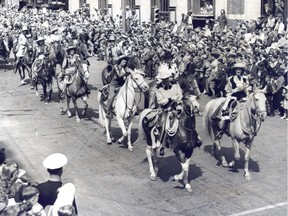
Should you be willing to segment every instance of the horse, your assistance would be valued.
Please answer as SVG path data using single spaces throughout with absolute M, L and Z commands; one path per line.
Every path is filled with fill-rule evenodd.
M 194 148 L 199 147 L 203 144 L 195 128 L 195 115 L 194 110 L 198 103 L 193 95 L 186 93 L 183 98 L 182 101 L 183 110 L 180 115 L 177 126 L 173 130 L 165 128 L 168 136 L 167 140 L 169 140 L 169 146 L 173 151 L 175 155 L 181 164 L 182 169 L 181 173 L 173 176 L 172 180 L 183 181 L 185 188 L 188 192 L 192 192 L 192 188 L 188 180 L 189 164 Z M 142 141 L 145 138 L 147 142 L 146 153 L 149 165 L 150 175 L 150 179 L 155 182 L 157 173 L 159 169 L 157 161 L 157 149 L 163 144 L 156 140 L 156 137 L 159 136 L 159 129 L 154 119 L 152 124 L 147 123 L 147 116 L 159 111 L 157 109 L 153 109 L 147 108 L 142 111 L 139 118 L 138 134 L 138 138 L 136 142 Z
M 226 98 L 221 98 L 213 99 L 207 103 L 204 109 L 203 118 L 203 123 L 204 129 L 207 134 L 213 142 L 212 151 L 212 155 L 214 155 L 216 146 L 220 154 L 220 161 L 223 167 L 230 167 L 235 169 L 235 161 L 239 161 L 240 157 L 239 148 L 239 142 L 243 142 L 246 148 L 245 157 L 244 176 L 247 180 L 251 180 L 251 175 L 249 171 L 249 163 L 250 153 L 252 145 L 253 140 L 259 130 L 261 126 L 261 122 L 264 121 L 267 115 L 266 108 L 266 102 L 265 91 L 261 90 L 254 90 L 254 92 L 250 93 L 246 102 L 238 104 L 231 114 L 233 118 L 230 123 L 228 129 L 224 132 L 231 137 L 234 151 L 234 160 L 228 164 L 226 159 L 221 150 L 221 146 L 220 141 L 223 134 L 219 136 L 220 127 L 223 122 L 222 120 L 215 120 L 214 115 L 215 117 L 215 112 L 219 111 L 220 107 L 224 102 Z M 234 110 L 238 113 L 236 117 Z
M 129 151 L 133 151 L 133 147 L 131 143 L 131 138 L 132 120 L 136 113 L 137 105 L 135 102 L 135 90 L 138 89 L 141 91 L 147 91 L 149 88 L 148 84 L 144 81 L 143 72 L 137 69 L 131 70 L 130 68 L 130 74 L 128 75 L 124 84 L 120 89 L 115 99 L 115 106 L 113 111 L 115 115 L 119 125 L 122 131 L 122 137 L 118 141 L 119 144 L 122 144 L 127 137 L 128 141 L 127 142 Z M 107 140 L 107 144 L 112 144 L 111 125 L 111 119 L 106 117 L 107 101 L 102 99 L 103 95 L 100 90 L 98 93 L 99 111 L 99 122 L 104 128 L 105 126 Z
M 52 84 L 53 78 L 52 80 L 53 67 L 51 61 L 43 56 L 44 57 L 40 57 L 33 63 L 32 70 L 32 74 L 34 74 L 32 81 L 35 87 L 37 96 L 39 95 L 38 90 L 38 85 L 37 87 L 38 81 L 40 81 L 43 88 L 43 92 L 45 103 L 47 103 L 51 100 L 52 88 Z
M 25 84 L 25 68 L 28 72 L 29 79 L 32 80 L 32 76 L 31 69 L 33 62 L 33 47 L 32 43 L 27 43 L 26 51 L 24 56 L 19 58 L 17 62 L 16 60 L 16 66 L 14 72 L 16 74 L 18 69 L 21 81 L 21 84 Z M 31 90 L 33 88 L 32 84 L 31 86 Z
M 53 64 L 53 76 L 56 76 L 56 68 L 57 64 L 60 64 L 61 67 L 65 57 L 65 51 L 63 47 L 62 47 L 60 42 L 53 42 L 49 48 L 49 58 L 52 60 Z
M 69 118 L 73 116 L 72 115 L 70 111 L 70 100 L 72 99 L 73 104 L 74 104 L 76 119 L 77 122 L 80 122 L 80 119 L 78 113 L 77 98 L 81 98 L 84 104 L 84 109 L 81 116 L 85 116 L 87 111 L 88 105 L 87 101 L 88 95 L 87 80 L 88 82 L 89 76 L 90 76 L 89 71 L 84 71 L 84 70 L 81 64 L 80 64 L 75 68 L 75 72 L 71 74 L 69 81 L 68 81 L 66 94 L 67 98 L 67 114 Z M 63 81 L 60 80 L 60 78 L 57 78 L 57 84 L 59 93 L 60 103 L 60 108 L 61 114 L 65 114 L 63 106 L 64 100 L 64 98 L 60 96 L 63 91 Z

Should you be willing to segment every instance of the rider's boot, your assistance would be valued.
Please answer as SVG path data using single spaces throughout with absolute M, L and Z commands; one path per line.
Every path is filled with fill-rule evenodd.
M 223 125 L 221 129 L 217 132 L 216 137 L 219 137 L 223 135 L 223 133 L 225 133 L 227 131 L 229 123 L 230 123 L 230 120 L 229 119 L 225 119 L 223 123 Z
M 67 88 L 67 84 L 64 78 L 62 89 L 62 91 L 60 95 L 61 98 L 65 98 L 66 96 Z

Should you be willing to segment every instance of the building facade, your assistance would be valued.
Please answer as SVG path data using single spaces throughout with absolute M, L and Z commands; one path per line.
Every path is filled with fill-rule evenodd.
M 182 14 L 186 14 L 191 10 L 195 16 L 199 17 L 203 16 L 204 17 L 208 16 L 212 18 L 217 18 L 220 14 L 220 9 L 225 9 L 228 19 L 232 20 L 241 19 L 255 19 L 263 14 L 262 8 L 265 0 L 210 0 L 211 5 L 213 9 L 212 13 L 208 14 L 203 14 L 201 10 L 205 5 L 206 0 L 86 0 L 85 3 L 89 3 L 91 8 L 103 9 L 107 9 L 110 14 L 114 17 L 122 14 L 122 8 L 128 5 L 136 12 L 139 18 L 140 22 L 147 22 L 152 19 L 153 15 L 153 9 L 156 5 L 158 7 L 162 16 L 171 21 L 181 22 Z M 78 0 L 69 0 L 69 9 L 73 11 L 80 7 L 81 7 L 81 2 Z M 95 13 L 92 10 L 91 13 Z

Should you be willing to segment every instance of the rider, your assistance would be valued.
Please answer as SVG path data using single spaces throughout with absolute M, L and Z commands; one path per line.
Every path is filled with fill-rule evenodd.
M 19 59 L 20 58 L 24 56 L 27 44 L 27 36 L 29 32 L 28 28 L 27 27 L 23 27 L 22 30 L 21 34 L 19 35 L 18 42 L 18 51 L 16 55 Z
M 39 37 L 36 41 L 37 46 L 35 48 L 33 52 L 33 56 L 32 73 L 32 80 L 35 80 L 35 78 L 37 75 L 37 68 L 36 64 L 43 59 L 49 54 L 48 52 L 48 48 L 46 44 L 45 43 L 45 39 L 43 37 Z M 31 83 L 31 89 L 35 88 L 34 87 L 34 83 L 32 81 Z
M 49 53 L 48 52 L 48 47 L 45 43 L 45 41 L 44 37 L 39 37 L 36 41 L 37 46 L 35 48 L 33 54 L 33 60 L 36 61 L 41 56 L 42 58 L 42 56 L 46 57 Z
M 60 96 L 63 97 L 65 97 L 67 89 L 67 83 L 69 79 L 69 75 L 74 73 L 76 70 L 81 61 L 81 60 L 78 54 L 77 55 L 77 50 L 76 46 L 69 46 L 66 50 L 66 55 L 64 58 L 62 66 L 62 69 L 59 75 L 59 79 L 63 79 L 63 83 L 62 92 Z M 63 78 L 64 75 L 64 80 Z
M 112 112 L 113 102 L 116 96 L 120 89 L 120 87 L 124 85 L 126 78 L 129 72 L 129 70 L 127 67 L 128 57 L 124 56 L 121 56 L 117 61 L 117 63 L 112 70 L 111 77 L 112 77 L 111 80 L 109 88 L 109 95 L 107 101 L 107 116 L 108 118 L 112 118 Z
M 162 145 L 159 152 L 161 156 L 164 156 L 164 151 L 165 147 L 164 146 L 168 147 L 167 145 L 165 129 L 165 124 L 167 120 L 168 112 L 172 112 L 172 106 L 175 105 L 175 110 L 180 114 L 182 110 L 181 102 L 183 95 L 182 91 L 179 84 L 175 81 L 175 79 L 172 80 L 171 78 L 175 72 L 174 68 L 170 66 L 170 65 L 166 63 L 162 63 L 159 67 L 158 70 L 158 74 L 156 78 L 159 82 L 157 85 L 155 89 L 155 93 L 156 101 L 155 108 L 160 108 L 161 110 L 162 116 L 159 120 L 157 127 L 158 127 L 162 126 L 162 130 L 159 132 L 160 136 L 159 140 L 161 144 L 165 142 L 166 142 L 165 145 Z
M 236 101 L 239 101 L 244 100 L 247 95 L 247 91 L 249 86 L 249 83 L 247 79 L 243 77 L 243 74 L 246 69 L 246 65 L 242 62 L 240 62 L 235 64 L 232 68 L 234 70 L 234 74 L 228 78 L 228 81 L 226 87 L 227 96 L 224 104 L 222 108 L 222 120 L 224 120 L 223 126 L 220 132 L 219 131 L 219 135 L 223 133 L 227 128 L 230 121 L 229 113 L 229 109 L 232 103 Z

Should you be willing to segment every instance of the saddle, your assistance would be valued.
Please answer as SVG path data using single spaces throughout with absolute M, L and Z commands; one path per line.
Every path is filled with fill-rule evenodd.
M 153 110 L 152 110 L 148 113 L 146 115 L 143 119 L 143 122 L 150 128 L 156 126 L 157 123 L 159 122 L 160 116 L 161 111 L 157 109 Z
M 239 103 L 235 101 L 232 101 L 234 102 L 228 104 L 228 108 L 230 121 L 234 121 L 238 115 L 238 111 L 237 107 L 239 106 Z M 220 120 L 220 121 L 222 120 L 222 116 L 223 106 L 225 102 L 222 102 L 214 112 L 211 117 L 214 120 Z

